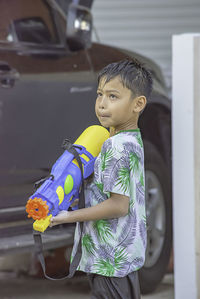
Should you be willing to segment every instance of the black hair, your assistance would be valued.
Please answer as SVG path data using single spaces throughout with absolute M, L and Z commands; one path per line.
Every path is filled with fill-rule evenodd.
M 101 78 L 105 77 L 105 83 L 109 82 L 112 79 L 118 76 L 119 76 L 121 81 L 123 85 L 124 86 L 132 91 L 133 97 L 135 97 L 143 95 L 148 99 L 149 98 L 152 91 L 152 79 L 151 72 L 140 62 L 136 59 L 134 58 L 132 59 L 127 59 L 112 63 L 103 68 L 99 73 L 98 78 L 98 85 L 101 79 Z

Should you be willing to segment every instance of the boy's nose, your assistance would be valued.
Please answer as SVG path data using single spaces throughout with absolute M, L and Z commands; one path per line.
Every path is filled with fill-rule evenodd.
M 106 106 L 106 97 L 104 96 L 103 95 L 99 103 L 99 108 L 104 109 Z

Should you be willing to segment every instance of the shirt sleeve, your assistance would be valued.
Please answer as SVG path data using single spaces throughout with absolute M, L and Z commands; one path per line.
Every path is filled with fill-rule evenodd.
M 125 149 L 122 145 L 114 146 L 112 138 L 109 138 L 104 144 L 102 148 L 101 155 L 101 160 L 102 178 L 101 176 L 103 187 L 103 192 L 107 194 L 108 197 L 110 197 L 110 192 L 115 193 L 123 195 L 130 197 L 130 174 L 129 159 Z

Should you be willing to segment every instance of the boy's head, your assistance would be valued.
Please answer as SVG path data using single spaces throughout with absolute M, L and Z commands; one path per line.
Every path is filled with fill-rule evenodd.
M 108 127 L 113 127 L 117 131 L 127 129 L 136 128 L 139 115 L 146 105 L 146 101 L 150 96 L 152 88 L 152 80 L 150 72 L 146 69 L 143 66 L 137 59 L 131 60 L 126 59 L 118 62 L 109 64 L 99 73 L 98 82 L 97 97 L 95 109 L 97 117 L 103 126 Z

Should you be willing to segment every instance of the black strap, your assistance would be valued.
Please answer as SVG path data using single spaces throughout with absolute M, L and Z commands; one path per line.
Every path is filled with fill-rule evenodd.
M 80 238 L 76 253 L 70 265 L 69 271 L 68 275 L 61 278 L 54 278 L 47 275 L 46 272 L 45 259 L 44 259 L 42 242 L 41 233 L 37 231 L 34 231 L 33 234 L 35 245 L 35 251 L 38 258 L 42 267 L 44 275 L 47 279 L 54 280 L 64 280 L 64 279 L 73 277 L 74 274 L 79 264 L 81 258 L 82 252 L 81 240 L 83 228 L 83 222 L 80 222 Z M 79 167 L 81 171 L 82 181 L 82 186 L 81 184 L 79 199 L 78 208 L 85 208 L 84 183 L 83 176 L 83 174 L 82 163 L 79 155 L 75 148 L 76 147 L 67 140 L 65 140 L 65 145 L 64 143 L 63 148 L 67 150 L 74 155 L 74 156 L 78 163 Z
M 36 191 L 47 179 L 52 178 L 50 179 L 54 180 L 54 176 L 51 174 L 50 173 L 47 177 L 43 178 L 36 182 L 35 181 L 34 187 Z

